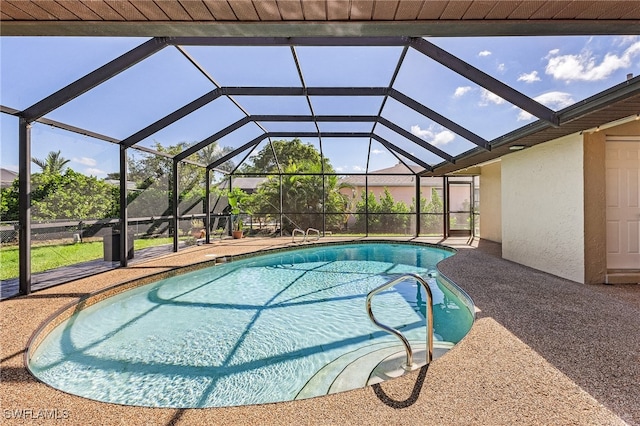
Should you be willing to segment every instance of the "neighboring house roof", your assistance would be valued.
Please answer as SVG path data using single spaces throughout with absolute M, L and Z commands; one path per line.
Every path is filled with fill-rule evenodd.
M 405 174 L 412 175 L 424 171 L 423 167 L 416 165 L 409 165 L 409 168 L 403 164 L 399 162 L 397 164 L 391 167 L 374 171 L 370 171 L 371 174 L 387 174 L 385 173 L 394 174 Z
M 137 187 L 137 186 L 136 182 L 128 181 L 127 184 L 127 190 L 131 191 L 139 189 Z M 119 180 L 109 179 L 105 179 L 104 181 L 109 184 L 114 186 L 118 186 L 119 188 L 120 182 Z
M 4 188 L 7 187 L 11 186 L 14 180 L 18 177 L 18 173 L 12 171 L 4 168 L 0 168 L 0 187 Z
M 265 177 L 232 177 L 232 186 L 239 188 L 243 190 L 248 193 L 252 193 L 255 192 L 258 186 L 268 179 Z M 228 189 L 228 181 L 226 180 L 217 185 L 219 189 Z
M 394 175 L 396 176 L 378 175 L 370 174 L 368 180 L 368 187 L 378 187 L 382 186 L 386 187 L 415 186 L 415 175 Z M 358 175 L 356 176 L 348 176 L 341 180 L 341 183 L 348 184 L 355 186 L 361 187 L 365 186 L 365 175 Z
M 370 172 L 368 179 L 368 187 L 411 187 L 415 186 L 415 174 L 422 172 L 425 169 L 420 166 L 412 165 L 409 168 L 401 163 L 395 164 L 395 166 Z M 365 186 L 365 175 L 353 175 L 342 178 L 340 183 L 361 187 Z M 432 178 L 422 178 L 421 185 L 424 185 L 431 181 Z M 436 186 L 441 186 L 442 182 L 432 182 Z

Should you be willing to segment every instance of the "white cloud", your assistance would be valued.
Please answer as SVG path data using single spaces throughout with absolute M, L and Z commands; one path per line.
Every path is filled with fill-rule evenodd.
M 433 136 L 433 133 L 429 130 L 424 130 L 418 125 L 413 125 L 410 130 L 412 134 L 423 139 L 429 138 Z
M 504 63 L 500 63 L 499 65 L 498 63 L 497 70 L 500 72 L 504 72 L 506 69 L 506 67 Z
M 96 177 L 107 174 L 108 173 L 100 169 L 90 167 L 85 169 L 85 173 L 88 175 L 96 176 Z
M 538 72 L 534 70 L 530 73 L 521 74 L 518 78 L 517 81 L 523 81 L 527 83 L 532 83 L 537 81 L 541 81 L 541 80 L 538 76 Z
M 489 56 L 493 53 L 487 50 L 484 50 L 480 52 L 479 51 L 478 56 L 483 57 Z
M 481 97 L 480 106 L 488 106 L 489 104 L 493 104 L 498 105 L 502 104 L 506 101 L 505 100 L 499 96 L 485 89 L 482 89 L 482 93 Z
M 334 169 L 338 172 L 342 172 L 346 169 L 345 168 L 340 166 L 341 167 L 337 167 Z
M 78 158 L 74 157 L 73 159 L 72 157 L 72 161 L 77 163 L 92 167 L 97 165 L 97 161 L 96 160 L 92 158 L 84 157 Z
M 630 67 L 633 63 L 633 58 L 640 54 L 640 41 L 635 41 L 619 56 L 614 53 L 607 53 L 599 63 L 598 60 L 591 51 L 586 50 L 576 55 L 559 55 L 558 49 L 549 52 L 547 57 L 548 61 L 545 72 L 558 80 L 563 80 L 568 82 L 575 81 L 596 81 L 606 79 L 613 73 L 618 70 Z
M 355 172 L 362 172 L 366 170 L 362 167 L 358 166 L 352 166 L 352 170 Z
M 437 146 L 445 145 L 449 143 L 455 139 L 455 135 L 450 131 L 446 130 L 442 131 L 435 134 L 435 137 L 432 143 Z
M 455 139 L 455 134 L 448 130 L 443 130 L 436 132 L 433 126 L 431 126 L 427 129 L 423 129 L 418 125 L 412 125 L 411 128 L 411 133 L 416 136 L 427 141 L 436 146 L 441 145 L 445 145 L 449 143 Z
M 370 152 L 375 155 L 376 155 L 384 153 L 385 151 L 377 149 L 374 149 Z
M 457 98 L 457 97 L 461 97 L 473 89 L 469 86 L 459 86 L 461 87 L 457 87 L 455 91 L 453 96 Z
M 559 110 L 575 103 L 575 101 L 569 93 L 556 91 L 548 92 L 534 98 L 538 102 L 554 110 Z M 518 121 L 525 121 L 534 118 L 532 115 L 527 112 L 521 110 L 517 118 Z
M 634 43 L 639 40 L 640 40 L 640 37 L 636 35 L 626 35 L 628 36 L 623 36 L 617 37 L 614 39 L 614 43 L 619 46 L 623 46 L 630 45 Z

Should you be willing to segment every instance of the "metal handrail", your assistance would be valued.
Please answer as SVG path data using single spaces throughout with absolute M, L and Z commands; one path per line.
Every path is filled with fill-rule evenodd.
M 309 235 L 310 231 L 315 233 L 317 235 L 315 239 L 315 240 L 319 240 L 320 238 L 320 232 L 318 229 L 312 228 L 308 228 L 305 234 L 305 238 L 304 238 L 303 242 L 307 240 L 307 238 Z
M 304 238 L 303 239 L 303 243 L 306 236 L 305 232 L 301 229 L 297 228 L 295 228 L 292 233 L 292 243 L 295 243 L 295 238 L 296 232 L 300 233 Z
M 416 279 L 424 288 L 427 296 L 426 307 L 426 322 L 427 334 L 426 341 L 427 349 L 426 364 L 429 365 L 432 359 L 433 349 L 433 320 L 432 297 L 432 293 L 426 281 L 421 276 L 411 273 L 406 273 L 374 289 L 368 293 L 366 300 L 366 307 L 370 320 L 377 326 L 383 330 L 399 338 L 404 346 L 406 353 L 406 365 L 402 366 L 407 370 L 411 370 L 416 367 L 413 363 L 413 353 L 410 344 L 401 332 L 391 327 L 385 325 L 377 321 L 373 315 L 371 303 L 373 297 L 378 293 L 410 278 Z

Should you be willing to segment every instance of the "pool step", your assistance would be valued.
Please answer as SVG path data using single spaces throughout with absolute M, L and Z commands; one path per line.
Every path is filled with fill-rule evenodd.
M 342 355 L 320 369 L 315 374 L 299 392 L 295 399 L 304 399 L 328 394 L 331 385 L 339 374 L 350 364 L 355 360 L 375 350 L 389 346 L 392 344 L 388 341 L 369 345 L 355 350 Z
M 368 386 L 388 380 L 399 377 L 409 372 L 403 368 L 406 362 L 406 352 L 403 346 L 399 345 L 397 347 L 398 350 L 378 363 L 369 376 L 367 383 Z M 426 365 L 426 344 L 416 344 L 412 343 L 413 355 L 413 362 L 416 367 L 412 371 Z M 443 355 L 455 345 L 449 342 L 434 342 L 433 353 L 433 361 Z
M 363 347 L 343 355 L 333 361 L 322 368 L 312 377 L 298 394 L 295 399 L 308 398 L 360 388 L 386 380 L 403 375 L 407 372 L 401 366 L 406 360 L 406 353 L 402 345 L 389 342 L 382 342 Z M 414 353 L 414 362 L 421 366 L 425 364 L 425 343 L 411 342 Z M 447 342 L 434 342 L 433 359 L 437 358 L 448 351 L 454 344 Z

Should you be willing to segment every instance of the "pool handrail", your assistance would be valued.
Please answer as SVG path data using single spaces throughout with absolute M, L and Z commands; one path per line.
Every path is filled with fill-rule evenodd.
M 296 232 L 302 234 L 303 238 L 303 243 L 306 237 L 305 231 L 299 228 L 295 228 L 292 232 L 292 243 L 295 243 L 295 240 Z
M 304 236 L 303 243 L 305 240 L 306 242 L 310 232 L 312 232 L 316 234 L 316 238 L 315 239 L 316 241 L 320 239 L 320 232 L 318 229 L 314 228 L 308 228 L 305 233 L 305 238 Z
M 372 310 L 372 298 L 378 293 L 410 278 L 416 279 L 424 288 L 427 296 L 426 307 L 426 326 L 427 330 L 426 343 L 426 365 L 430 364 L 433 354 L 433 323 L 432 292 L 427 283 L 420 275 L 412 273 L 406 273 L 370 291 L 367 296 L 366 301 L 366 307 L 370 320 L 377 326 L 383 330 L 399 338 L 404 346 L 406 353 L 406 365 L 403 365 L 403 369 L 411 371 L 417 367 L 413 363 L 413 352 L 410 343 L 400 331 L 391 327 L 385 325 L 377 321 L 374 316 Z

